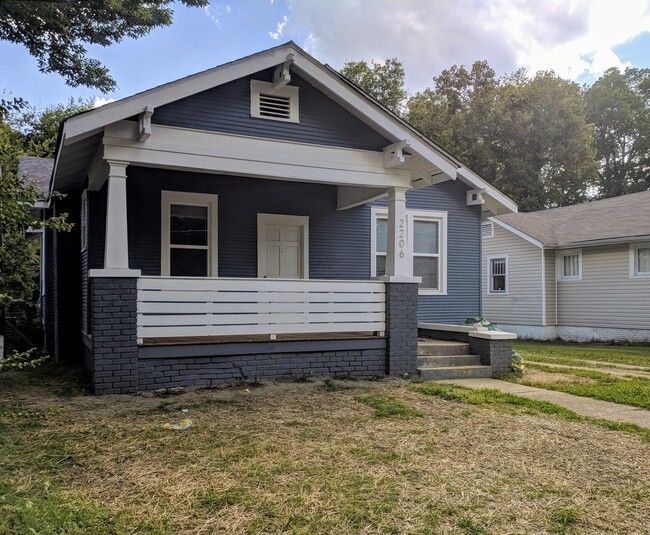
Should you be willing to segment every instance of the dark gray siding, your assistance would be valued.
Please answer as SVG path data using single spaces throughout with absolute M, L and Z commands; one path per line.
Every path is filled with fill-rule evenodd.
M 160 258 L 161 190 L 170 190 L 219 194 L 218 209 L 218 274 L 222 277 L 257 277 L 257 213 L 269 213 L 309 216 L 310 262 L 310 279 L 368 279 L 370 275 L 370 204 L 341 212 L 336 211 L 336 190 L 335 186 L 255 179 L 251 178 L 196 174 L 143 168 L 129 168 L 127 185 L 128 203 L 130 268 L 142 270 L 143 275 L 160 275 Z M 480 207 L 467 207 L 465 197 L 466 187 L 461 183 L 449 181 L 438 185 L 409 192 L 407 196 L 407 208 L 427 210 L 444 210 L 448 212 L 448 227 L 447 296 L 418 296 L 418 317 L 420 321 L 451 323 L 462 323 L 467 317 L 480 314 Z M 105 204 L 105 189 L 89 196 L 90 238 L 89 262 L 91 268 L 101 268 L 103 263 Z
M 200 192 L 218 195 L 218 274 L 222 277 L 257 277 L 257 213 L 267 213 L 309 216 L 309 251 L 310 279 L 366 279 L 370 278 L 369 207 L 363 207 L 336 212 L 336 186 L 266 180 L 237 177 L 195 174 L 142 168 L 129 168 L 129 177 L 127 182 L 130 268 L 142 270 L 143 275 L 160 275 L 161 190 Z M 102 251 L 93 248 L 94 267 L 100 267 L 103 256 L 103 240 Z M 94 232 L 103 232 L 103 221 L 93 221 Z M 92 218 L 105 217 L 99 210 L 91 209 Z
M 300 119 L 299 124 L 250 117 L 250 82 L 251 78 L 270 82 L 273 73 L 269 69 L 169 104 L 156 109 L 151 121 L 157 124 L 234 134 L 271 138 L 298 142 L 379 151 L 390 142 L 296 74 L 292 73 L 291 85 L 300 87 L 299 99 Z
M 466 206 L 466 186 L 459 182 L 448 181 L 440 184 L 412 191 L 407 193 L 407 208 L 422 210 L 440 210 L 448 212 L 447 260 L 447 296 L 419 296 L 418 305 L 418 321 L 445 323 L 463 323 L 467 317 L 478 315 L 480 310 L 480 206 Z M 386 201 L 378 201 L 376 205 L 386 205 Z

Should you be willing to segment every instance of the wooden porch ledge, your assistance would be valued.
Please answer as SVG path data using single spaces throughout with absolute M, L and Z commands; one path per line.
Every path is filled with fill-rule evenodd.
M 367 332 L 347 332 L 345 333 L 322 333 L 278 334 L 275 339 L 271 339 L 268 335 L 245 335 L 211 336 L 171 337 L 149 338 L 144 338 L 141 345 L 144 346 L 156 346 L 210 344 L 233 343 L 264 342 L 289 341 L 305 341 L 338 340 L 373 339 L 384 338 Z

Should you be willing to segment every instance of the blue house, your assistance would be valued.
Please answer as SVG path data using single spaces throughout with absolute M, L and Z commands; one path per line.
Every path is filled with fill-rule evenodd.
M 54 213 L 68 212 L 77 224 L 72 234 L 46 234 L 48 345 L 61 360 L 82 351 L 97 393 L 135 392 L 144 389 L 225 383 L 264 377 L 349 374 L 363 376 L 416 372 L 417 323 L 457 324 L 479 313 L 481 304 L 481 218 L 517 211 L 513 202 L 427 138 L 326 65 L 321 64 L 291 42 L 68 118 L 62 125 L 51 188 L 68 195 L 51 203 Z

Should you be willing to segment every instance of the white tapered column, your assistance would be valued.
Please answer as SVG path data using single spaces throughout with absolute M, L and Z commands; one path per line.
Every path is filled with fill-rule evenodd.
M 386 275 L 389 277 L 413 277 L 412 261 L 409 254 L 408 231 L 406 208 L 406 188 L 393 188 L 389 190 L 388 209 L 387 249 L 386 268 Z
M 105 243 L 104 266 L 103 270 L 91 270 L 90 276 L 117 277 L 131 277 L 140 275 L 140 270 L 129 270 L 128 233 L 127 208 L 127 194 L 126 185 L 127 175 L 126 170 L 128 162 L 108 160 L 108 168 Z

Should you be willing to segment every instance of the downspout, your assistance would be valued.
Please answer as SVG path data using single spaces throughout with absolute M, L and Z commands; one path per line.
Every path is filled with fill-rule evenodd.
M 543 247 L 541 249 L 541 273 L 542 277 L 541 292 L 541 301 L 542 305 L 541 309 L 542 317 L 542 327 L 547 327 L 546 306 L 546 283 L 545 260 L 545 251 Z

